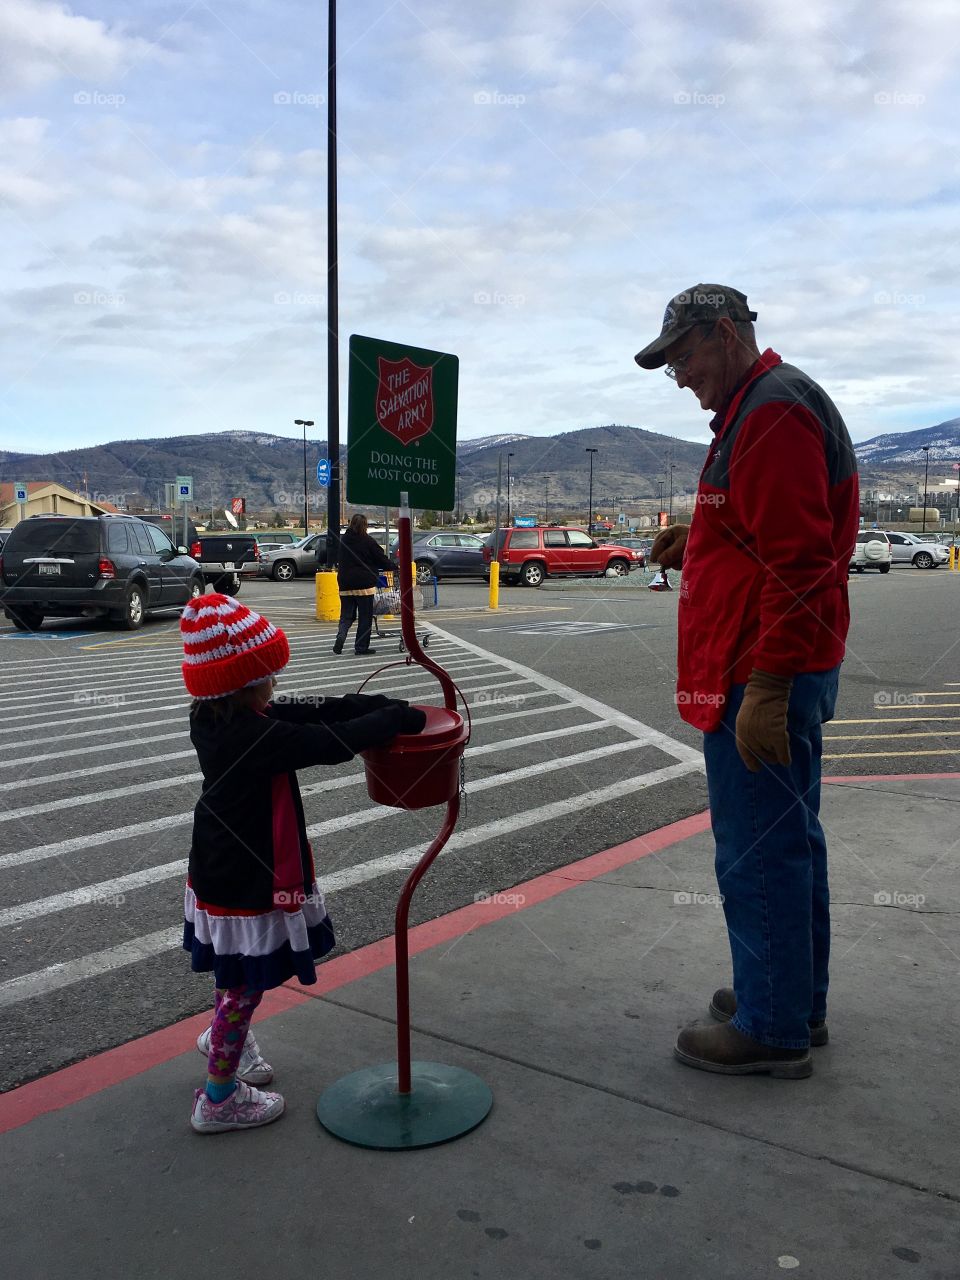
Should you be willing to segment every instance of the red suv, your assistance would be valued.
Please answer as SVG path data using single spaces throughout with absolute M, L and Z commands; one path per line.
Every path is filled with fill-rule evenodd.
M 634 550 L 620 546 L 599 543 L 580 528 L 537 527 L 501 529 L 499 533 L 499 547 L 500 579 L 508 583 L 520 582 L 528 586 L 539 586 L 547 576 L 602 576 L 608 573 L 621 577 L 642 566 L 642 558 Z M 489 565 L 493 558 L 496 534 L 492 534 L 483 547 L 484 562 L 489 574 Z

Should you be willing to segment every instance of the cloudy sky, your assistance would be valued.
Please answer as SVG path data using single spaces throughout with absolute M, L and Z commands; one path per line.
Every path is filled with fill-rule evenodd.
M 719 4 L 511 0 L 351 0 L 340 12 L 339 74 L 341 307 L 344 407 L 346 336 L 354 331 L 454 352 L 461 356 L 460 438 L 511 430 L 540 435 L 616 421 L 702 440 L 707 417 L 660 373 L 641 374 L 631 356 L 657 333 L 667 298 L 697 281 L 732 283 L 751 295 L 761 340 L 820 379 L 838 402 L 855 438 L 935 423 L 960 413 L 958 286 L 960 167 L 957 13 L 952 0 L 734 0 Z M 296 435 L 295 416 L 325 422 L 325 6 L 294 0 L 80 0 L 72 7 L 46 0 L 5 0 L 0 15 L 0 215 L 3 221 L 0 448 L 59 449 L 117 439 L 239 427 Z

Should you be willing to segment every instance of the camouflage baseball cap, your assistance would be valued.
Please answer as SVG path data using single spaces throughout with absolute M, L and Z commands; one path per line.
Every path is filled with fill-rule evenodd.
M 749 309 L 746 295 L 728 286 L 708 283 L 699 283 L 673 297 L 665 309 L 661 334 L 634 357 L 636 361 L 643 369 L 657 369 L 666 363 L 664 352 L 672 343 L 700 324 L 712 323 L 723 317 L 736 321 L 755 321 L 758 315 Z

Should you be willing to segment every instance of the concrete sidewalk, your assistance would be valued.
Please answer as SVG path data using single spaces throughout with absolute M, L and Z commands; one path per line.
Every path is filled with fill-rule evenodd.
M 685 1068 L 670 1053 L 678 1028 L 706 1015 L 709 994 L 730 979 L 726 937 L 712 873 L 712 843 L 704 818 L 695 818 L 518 887 L 509 899 L 470 907 L 414 931 L 411 973 L 414 1057 L 460 1065 L 480 1075 L 494 1091 L 494 1110 L 477 1130 L 457 1142 L 412 1153 L 378 1153 L 341 1144 L 320 1127 L 313 1112 L 319 1092 L 348 1071 L 391 1060 L 394 1053 L 392 943 L 379 944 L 321 966 L 318 988 L 280 991 L 257 1019 L 257 1034 L 289 1107 L 281 1122 L 254 1133 L 200 1137 L 188 1128 L 192 1091 L 204 1077 L 193 1039 L 205 1020 L 195 1019 L 0 1097 L 4 1191 L 0 1220 L 3 1272 L 20 1280 L 198 1276 L 209 1270 L 241 1276 L 470 1280 L 475 1277 L 753 1280 L 792 1270 L 823 1280 L 960 1277 L 960 1158 L 957 1154 L 956 1003 L 960 947 L 957 835 L 960 775 L 842 781 L 824 787 L 824 818 L 831 846 L 834 935 L 829 1046 L 816 1050 L 814 1075 L 797 1082 L 716 1076 Z

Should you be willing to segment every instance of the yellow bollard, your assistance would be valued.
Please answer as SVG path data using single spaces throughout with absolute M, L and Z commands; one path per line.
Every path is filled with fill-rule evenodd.
M 498 609 L 499 605 L 499 570 L 500 568 L 498 560 L 493 560 L 490 565 L 489 607 L 492 609 Z
M 949 570 L 960 569 L 960 548 L 953 545 L 949 549 Z
M 340 601 L 336 570 L 317 572 L 315 578 L 315 603 L 317 620 L 325 622 L 338 622 L 340 617 Z

